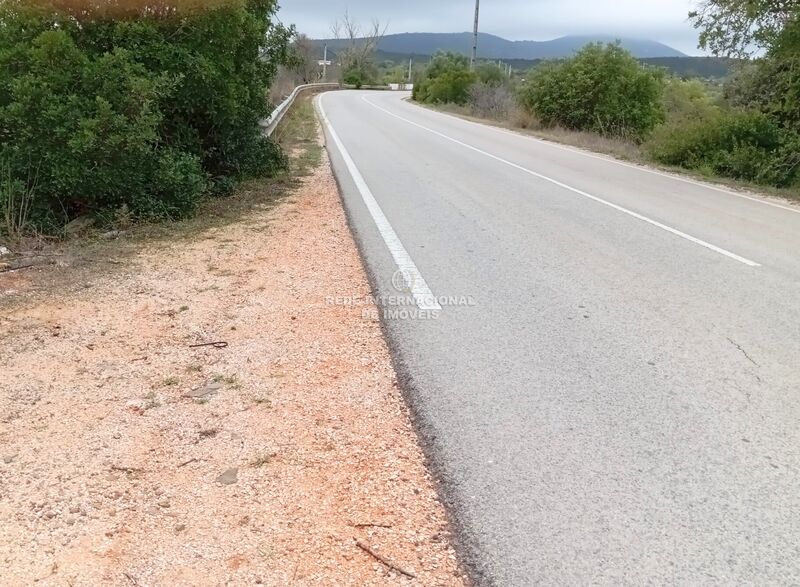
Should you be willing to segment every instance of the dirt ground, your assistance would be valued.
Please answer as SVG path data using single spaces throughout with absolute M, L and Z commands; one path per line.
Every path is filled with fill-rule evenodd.
M 365 307 L 329 305 L 326 297 L 369 295 L 369 287 L 345 219 L 327 160 L 282 203 L 253 210 L 239 221 L 206 229 L 191 237 L 144 246 L 114 269 L 63 289 L 37 287 L 52 269 L 0 274 L 0 357 L 0 585 L 274 585 L 465 585 L 451 547 L 445 519 L 398 389 L 378 322 L 361 317 Z M 417 578 L 391 569 L 356 544 L 356 539 L 383 559 Z

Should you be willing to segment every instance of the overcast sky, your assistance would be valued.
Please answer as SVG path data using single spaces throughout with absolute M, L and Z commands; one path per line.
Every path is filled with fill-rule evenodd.
M 702 54 L 697 48 L 697 34 L 687 19 L 687 14 L 696 5 L 696 0 L 481 0 L 481 30 L 513 40 L 546 40 L 570 34 L 606 34 L 660 41 L 689 54 Z M 353 17 L 365 22 L 378 18 L 389 25 L 388 33 L 417 32 L 460 32 L 471 30 L 475 0 L 282 0 L 279 16 L 285 24 L 295 24 L 299 31 L 315 38 L 330 37 L 330 24 L 347 9 Z

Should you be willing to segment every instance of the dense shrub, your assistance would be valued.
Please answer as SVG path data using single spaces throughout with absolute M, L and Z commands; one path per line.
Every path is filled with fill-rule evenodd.
M 214 10 L 197 10 L 185 15 L 126 12 L 124 18 L 113 20 L 88 9 L 76 12 L 79 0 L 60 0 L 66 11 L 31 12 L 9 2 L 0 14 L 0 157 L 14 183 L 22 182 L 33 196 L 32 219 L 40 228 L 54 229 L 82 213 L 101 214 L 125 206 L 135 217 L 175 219 L 192 213 L 208 188 L 228 184 L 234 179 L 269 172 L 283 163 L 277 147 L 262 136 L 258 124 L 270 111 L 265 94 L 288 40 L 288 31 L 270 26 L 275 7 L 274 0 L 218 1 Z
M 472 114 L 479 117 L 502 121 L 509 120 L 517 107 L 514 91 L 508 84 L 494 85 L 487 83 L 478 82 L 469 87 L 468 94 L 468 105 Z
M 709 86 L 699 80 L 683 80 L 676 78 L 669 78 L 666 83 L 663 98 L 665 122 L 669 124 L 704 118 L 716 115 L 719 111 L 719 106 L 712 97 Z
M 500 67 L 494 63 L 484 63 L 476 66 L 475 70 L 475 74 L 479 83 L 492 87 L 497 87 L 503 85 L 507 82 L 507 77 L 505 71 Z
M 557 125 L 576 130 L 588 130 L 603 134 L 635 139 L 643 139 L 663 118 L 662 96 L 664 83 L 661 71 L 643 66 L 629 53 L 617 44 L 589 44 L 574 57 L 563 61 L 546 63 L 532 72 L 519 97 L 521 105 L 547 125 Z
M 414 82 L 413 99 L 423 103 L 449 103 L 462 104 L 467 103 L 469 88 L 477 79 L 475 73 L 470 71 L 468 59 L 462 55 L 451 53 L 438 53 L 433 58 L 421 77 Z
M 659 162 L 767 185 L 782 187 L 795 185 L 800 177 L 800 136 L 781 128 L 775 120 L 766 114 L 757 111 L 721 110 L 712 115 L 697 119 L 686 119 L 680 123 L 665 125 L 656 130 L 647 145 L 647 149 L 652 158 Z

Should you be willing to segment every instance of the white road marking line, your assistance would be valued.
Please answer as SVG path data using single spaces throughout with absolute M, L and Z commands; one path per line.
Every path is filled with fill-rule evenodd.
M 675 235 L 751 267 L 760 267 L 760 264 L 722 248 L 697 238 L 618 205 L 563 183 L 559 181 L 526 168 L 439 132 L 393 113 L 371 102 L 365 96 L 361 98 L 371 106 L 393 117 L 473 151 L 567 190 L 602 204 Z
M 451 114 L 429 110 L 425 111 L 445 116 L 464 123 L 490 129 L 497 132 L 523 139 L 529 140 L 557 149 L 574 153 L 590 158 L 599 160 L 684 183 L 712 190 L 721 193 L 790 212 L 800 214 L 800 207 L 793 207 L 776 203 L 763 198 L 751 196 L 733 191 L 710 183 L 706 183 L 681 176 L 674 173 L 664 172 L 644 166 L 621 161 L 612 157 L 594 153 L 578 148 L 560 144 L 554 141 L 548 140 L 487 124 L 471 121 Z
M 321 117 L 331 137 L 336 145 L 355 184 L 381 236 L 392 256 L 398 268 L 406 278 L 409 284 L 414 301 L 420 310 L 441 310 L 442 308 L 391 225 L 344 145 L 329 120 L 322 104 L 322 94 L 317 102 Z

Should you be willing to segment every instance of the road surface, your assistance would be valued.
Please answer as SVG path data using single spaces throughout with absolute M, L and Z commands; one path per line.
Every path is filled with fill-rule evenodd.
M 386 305 L 386 330 L 431 459 L 452 512 L 464 558 L 480 585 L 799 584 L 800 572 L 800 208 L 774 200 L 747 197 L 427 110 L 401 100 L 407 95 L 384 92 L 339 92 L 322 95 L 328 145 L 352 225 L 379 297 Z

